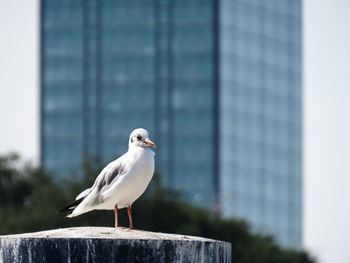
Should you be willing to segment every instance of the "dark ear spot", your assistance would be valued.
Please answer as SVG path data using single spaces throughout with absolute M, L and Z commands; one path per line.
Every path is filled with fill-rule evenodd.
M 133 143 L 133 138 L 130 139 L 131 143 Z

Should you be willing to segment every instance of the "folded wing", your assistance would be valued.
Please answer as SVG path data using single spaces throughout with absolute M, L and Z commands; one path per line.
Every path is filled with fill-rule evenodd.
M 127 171 L 126 165 L 123 161 L 123 156 L 114 161 L 108 164 L 101 172 L 96 179 L 92 187 L 85 190 L 79 194 L 76 198 L 76 200 L 59 210 L 58 212 L 70 211 L 73 210 L 72 217 L 86 212 L 93 209 L 92 205 L 96 205 L 103 201 L 101 198 L 102 193 L 109 188 L 118 177 L 126 173 Z

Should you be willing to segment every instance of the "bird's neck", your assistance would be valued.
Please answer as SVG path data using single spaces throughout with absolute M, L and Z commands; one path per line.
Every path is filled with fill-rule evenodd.
M 154 156 L 154 152 L 148 147 L 144 147 L 133 145 L 129 145 L 128 152 L 131 153 L 152 153 Z
M 140 151 L 144 151 L 148 149 L 148 147 L 146 148 L 136 145 L 132 144 L 129 144 L 128 150 L 129 152 Z

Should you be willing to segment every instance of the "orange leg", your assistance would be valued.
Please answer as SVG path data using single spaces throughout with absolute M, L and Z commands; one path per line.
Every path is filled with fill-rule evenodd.
M 132 214 L 131 207 L 129 204 L 128 208 L 128 212 L 129 222 L 129 228 L 131 229 L 135 228 L 133 226 L 132 218 Z
M 115 228 L 118 228 L 119 227 L 118 220 L 118 208 L 117 203 L 114 207 L 115 221 Z

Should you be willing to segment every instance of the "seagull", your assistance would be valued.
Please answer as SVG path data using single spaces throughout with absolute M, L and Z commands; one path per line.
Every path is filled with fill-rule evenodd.
M 156 148 L 155 143 L 150 140 L 148 131 L 142 128 L 137 128 L 130 134 L 129 141 L 128 151 L 123 155 L 117 159 L 109 163 L 100 173 L 97 177 L 92 187 L 85 190 L 78 195 L 74 201 L 57 212 L 72 211 L 67 217 L 71 218 L 93 210 L 114 210 L 115 218 L 115 227 L 119 228 L 118 219 L 118 209 L 124 208 L 128 208 L 129 225 L 130 229 L 134 228 L 132 220 L 132 213 L 131 209 L 133 202 L 139 198 L 145 191 L 153 176 L 154 170 L 154 157 L 155 153 L 150 149 L 150 146 Z

